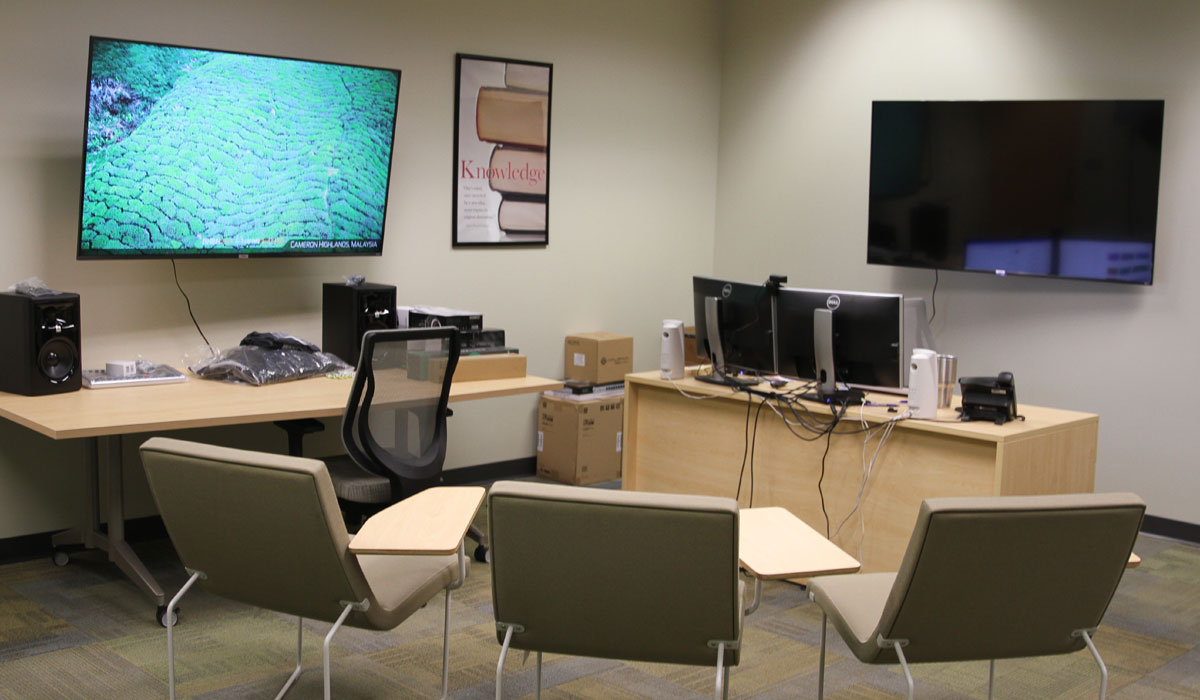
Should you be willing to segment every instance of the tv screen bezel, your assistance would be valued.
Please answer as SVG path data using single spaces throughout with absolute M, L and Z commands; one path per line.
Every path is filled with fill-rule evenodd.
M 1158 224 L 1158 201 L 1161 197 L 1162 140 L 1165 111 L 1165 99 L 1071 99 L 1049 100 L 1034 99 L 1030 100 L 872 100 L 872 143 L 869 147 L 869 171 L 875 168 L 874 119 L 877 104 L 911 104 L 915 105 L 944 104 L 1076 103 L 1120 104 L 1125 103 L 1140 103 L 1146 105 L 1157 105 L 1158 129 L 1158 168 L 1154 185 L 1156 194 L 1154 225 L 1150 238 L 1151 245 L 1149 279 L 1145 281 L 1124 279 L 1112 277 L 1089 277 L 1049 273 L 1045 274 L 1008 270 L 969 268 L 964 265 L 956 266 L 940 265 L 936 261 L 926 265 L 909 259 L 899 261 L 879 259 L 870 243 L 872 218 L 871 209 L 874 205 L 875 196 L 869 181 L 868 186 L 868 234 L 866 257 L 867 264 L 915 269 L 973 273 L 999 277 L 1013 277 L 1039 279 L 1069 280 L 1141 287 L 1153 286 L 1157 250 Z M 910 259 L 915 249 L 911 247 L 904 251 Z
M 382 256 L 386 240 L 388 212 L 390 202 L 396 146 L 396 130 L 399 119 L 399 101 L 402 74 L 401 69 L 353 63 L 304 58 L 230 49 L 222 49 L 171 43 L 91 35 L 89 42 L 83 121 L 82 156 L 80 170 L 79 209 L 76 234 L 76 261 L 107 260 L 200 259 L 377 257 Z M 361 249 L 335 249 L 264 251 L 241 250 L 213 252 L 176 252 L 166 249 L 145 249 L 135 252 L 116 253 L 83 247 L 85 194 L 86 190 L 92 73 L 97 42 L 116 42 L 246 56 L 392 72 L 396 78 L 395 102 L 392 106 L 392 119 L 386 181 L 377 247 Z

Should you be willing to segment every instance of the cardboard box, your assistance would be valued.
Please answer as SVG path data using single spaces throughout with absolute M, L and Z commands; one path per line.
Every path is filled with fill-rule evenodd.
M 523 354 L 492 354 L 482 355 L 460 356 L 454 372 L 453 381 L 460 382 L 522 377 L 526 376 L 527 359 Z M 409 353 L 409 378 L 441 382 L 444 375 L 447 359 L 443 353 L 431 358 L 424 358 L 418 353 Z M 414 373 L 414 367 L 426 366 L 423 373 L 419 370 Z M 414 362 L 414 356 L 422 361 Z
M 684 349 L 685 355 L 684 362 L 685 366 L 692 366 L 709 363 L 706 354 L 701 352 L 702 344 L 697 341 L 695 326 L 684 326 Z
M 586 401 L 570 401 L 543 395 L 539 401 L 537 460 L 537 475 L 572 485 L 591 484 L 620 478 L 623 408 L 624 398 L 611 398 Z
M 597 383 L 605 383 L 624 380 L 625 374 L 632 372 L 633 337 L 606 332 L 593 332 L 568 335 L 565 340 L 564 375 L 566 379 Z
M 517 378 L 526 376 L 527 362 L 525 355 L 515 354 L 490 354 L 481 355 L 460 356 L 454 375 L 454 381 L 473 381 L 490 379 Z

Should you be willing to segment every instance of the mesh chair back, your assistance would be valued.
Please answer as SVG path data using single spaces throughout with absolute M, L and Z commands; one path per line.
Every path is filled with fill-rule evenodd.
M 910 662 L 1005 658 L 1066 653 L 1083 648 L 1086 643 L 1072 631 L 1097 628 L 1115 592 L 1133 548 L 1145 509 L 1143 501 L 1131 493 L 985 498 L 946 498 L 925 500 L 877 630 L 887 639 L 909 639 L 905 654 Z
M 203 572 L 208 578 L 201 584 L 210 591 L 231 599 L 303 617 L 332 621 L 341 613 L 340 600 L 358 601 L 371 597 L 370 588 L 354 556 L 348 550 L 349 540 L 324 463 L 316 460 L 261 453 L 157 437 L 142 444 L 141 455 L 150 488 L 171 539 L 185 567 Z
M 741 616 L 738 572 L 738 507 L 732 499 L 633 492 L 522 482 L 497 482 L 488 493 L 488 514 L 491 543 L 494 612 L 497 622 L 520 625 L 511 640 L 512 648 L 587 656 L 702 665 L 715 663 L 718 651 L 707 642 L 740 640 Z M 738 663 L 738 649 L 726 650 L 725 663 L 731 665 Z
M 452 379 L 459 358 L 459 336 L 454 327 L 368 331 L 363 337 L 362 352 L 342 424 L 343 443 L 352 459 L 364 468 L 392 479 L 427 480 L 440 474 L 445 459 L 447 406 Z

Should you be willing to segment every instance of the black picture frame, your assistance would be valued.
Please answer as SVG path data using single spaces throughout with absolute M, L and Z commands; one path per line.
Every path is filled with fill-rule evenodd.
M 547 246 L 549 241 L 549 187 L 550 135 L 553 67 L 550 63 L 458 53 L 456 57 L 453 154 L 452 247 L 507 246 Z

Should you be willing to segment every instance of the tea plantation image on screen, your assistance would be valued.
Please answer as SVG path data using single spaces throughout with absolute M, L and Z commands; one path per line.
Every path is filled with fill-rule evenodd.
M 95 38 L 92 42 L 79 245 L 79 256 L 140 255 L 378 254 L 381 250 L 399 83 L 398 71 Z

